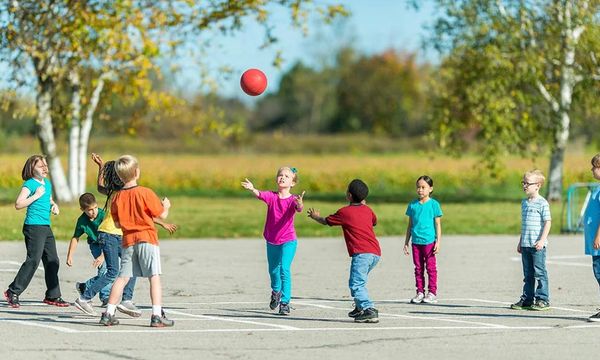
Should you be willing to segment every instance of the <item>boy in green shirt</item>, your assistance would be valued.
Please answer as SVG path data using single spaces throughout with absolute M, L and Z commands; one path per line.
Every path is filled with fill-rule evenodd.
M 71 267 L 73 263 L 73 255 L 78 244 L 79 239 L 83 234 L 87 234 L 87 242 L 94 260 L 92 264 L 92 268 L 97 268 L 97 275 L 89 279 L 85 282 L 76 282 L 76 288 L 80 296 L 84 292 L 87 284 L 89 284 L 107 271 L 101 245 L 98 241 L 98 228 L 104 219 L 105 215 L 104 209 L 98 208 L 97 202 L 93 194 L 89 193 L 85 193 L 79 197 L 80 208 L 83 212 L 77 221 L 72 239 L 71 240 L 68 249 L 66 264 Z M 112 283 L 108 284 L 99 292 L 99 297 L 103 304 L 108 300 Z

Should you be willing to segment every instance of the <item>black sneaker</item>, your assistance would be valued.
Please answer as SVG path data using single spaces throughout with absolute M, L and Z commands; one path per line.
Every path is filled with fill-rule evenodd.
M 520 298 L 518 302 L 515 303 L 510 305 L 510 308 L 516 310 L 530 310 L 532 304 L 530 303 L 526 303 L 524 299 Z
M 167 318 L 166 317 L 164 311 L 162 311 L 160 316 L 156 315 L 152 315 L 151 320 L 150 326 L 153 327 L 169 327 L 174 326 L 174 321 Z
M 80 296 L 85 292 L 86 288 L 86 287 L 85 283 L 76 282 L 75 286 L 77 291 Z
M 348 313 L 348 316 L 352 318 L 356 318 L 362 311 L 362 310 L 355 306 L 354 310 Z
M 290 313 L 290 308 L 289 304 L 285 303 L 280 303 L 279 311 L 279 315 L 289 315 Z
M 16 294 L 7 289 L 4 293 L 4 296 L 8 303 L 9 307 L 15 308 L 19 308 L 20 307 L 19 296 Z
M 108 299 L 103 299 L 105 300 L 101 300 L 101 308 L 106 308 L 108 304 Z
M 269 306 L 271 310 L 275 310 L 279 304 L 280 303 L 281 295 L 282 295 L 281 292 L 272 292 Z
M 69 305 L 69 303 L 65 301 L 60 297 L 56 298 L 46 298 L 42 301 L 45 303 L 49 305 L 51 305 L 59 307 L 68 307 Z
M 378 310 L 377 310 L 373 308 L 369 308 L 364 310 L 359 314 L 354 319 L 355 322 L 364 323 L 377 323 L 379 322 L 378 317 Z
M 108 326 L 119 325 L 119 322 L 115 315 L 111 315 L 106 312 L 104 312 L 103 314 L 102 312 L 101 318 L 99 323 L 103 325 Z

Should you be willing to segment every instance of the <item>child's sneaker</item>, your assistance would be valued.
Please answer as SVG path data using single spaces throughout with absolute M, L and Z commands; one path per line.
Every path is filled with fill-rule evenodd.
M 60 297 L 56 297 L 58 298 L 46 298 L 42 301 L 45 303 L 49 305 L 51 305 L 59 307 L 68 307 L 69 305 L 69 303 L 65 301 Z
M 430 292 L 428 292 L 428 294 L 424 297 L 422 301 L 425 303 L 432 304 L 437 303 L 437 299 L 436 294 L 434 294 Z
M 418 292 L 417 295 L 410 300 L 411 303 L 416 304 L 422 303 L 424 299 L 424 294 L 422 292 Z
M 103 314 L 102 312 L 101 318 L 99 323 L 103 325 L 108 326 L 119 325 L 119 322 L 115 315 L 110 315 L 109 313 L 105 312 Z
M 75 307 L 83 312 L 88 315 L 93 316 L 97 316 L 97 315 L 92 306 L 90 301 L 81 300 L 80 298 L 77 298 L 74 302 Z
M 590 316 L 588 319 L 588 321 L 593 322 L 600 322 L 600 312 L 599 312 L 594 315 Z
M 20 307 L 19 296 L 16 294 L 7 289 L 4 293 L 4 296 L 8 303 L 9 307 L 15 308 L 19 308 Z
M 377 310 L 373 308 L 369 308 L 364 310 L 357 316 L 354 319 L 355 322 L 364 323 L 377 323 L 379 322 L 378 317 L 378 310 Z
M 280 303 L 281 295 L 282 295 L 281 292 L 276 292 L 272 291 L 271 296 L 270 302 L 269 306 L 271 310 L 275 310 L 279 304 Z
M 348 313 L 348 316 L 352 318 L 356 318 L 357 316 L 361 314 L 362 310 L 359 308 L 355 306 L 354 310 Z
M 530 310 L 541 311 L 543 311 L 550 310 L 550 306 L 549 303 L 543 300 L 539 300 L 539 298 L 535 303 L 530 306 Z
M 527 304 L 524 299 L 520 298 L 518 302 L 515 303 L 510 305 L 510 308 L 516 310 L 530 310 L 531 306 L 531 304 Z
M 150 326 L 153 327 L 169 327 L 174 326 L 174 321 L 167 318 L 166 317 L 164 311 L 162 311 L 160 316 L 156 315 L 152 315 L 151 320 Z
M 279 311 L 279 315 L 289 315 L 290 313 L 290 308 L 289 304 L 285 303 L 280 303 Z
M 85 283 L 76 282 L 75 286 L 77 291 L 80 296 L 85 292 L 86 287 Z
M 142 314 L 141 310 L 135 306 L 133 302 L 130 300 L 125 300 L 118 304 L 116 308 L 121 312 L 133 317 L 140 317 Z

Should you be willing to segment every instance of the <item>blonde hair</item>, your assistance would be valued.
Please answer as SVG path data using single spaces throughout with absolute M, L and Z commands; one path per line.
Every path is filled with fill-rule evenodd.
M 600 167 L 600 153 L 597 153 L 591 160 L 591 165 L 594 167 Z
M 534 170 L 528 171 L 524 174 L 524 177 L 529 178 L 533 178 L 540 184 L 540 188 L 545 182 L 545 177 L 542 172 L 541 170 L 535 169 Z
M 277 172 L 277 176 L 279 176 L 282 171 L 285 170 L 289 170 L 293 175 L 292 182 L 293 180 L 294 184 L 297 184 L 299 179 L 298 175 L 298 171 L 295 167 L 291 167 L 286 166 L 279 168 Z
M 136 175 L 136 169 L 138 169 L 138 160 L 134 156 L 130 155 L 123 155 L 117 159 L 115 165 L 115 169 L 120 179 L 125 183 L 126 183 L 134 179 Z

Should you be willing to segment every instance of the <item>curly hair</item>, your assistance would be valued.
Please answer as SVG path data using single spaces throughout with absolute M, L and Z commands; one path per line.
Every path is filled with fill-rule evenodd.
M 107 161 L 104 165 L 102 169 L 102 177 L 104 181 L 104 187 L 106 190 L 107 199 L 104 206 L 104 210 L 106 211 L 108 206 L 109 201 L 113 193 L 122 189 L 124 184 L 118 175 L 116 171 L 115 165 L 115 161 Z

